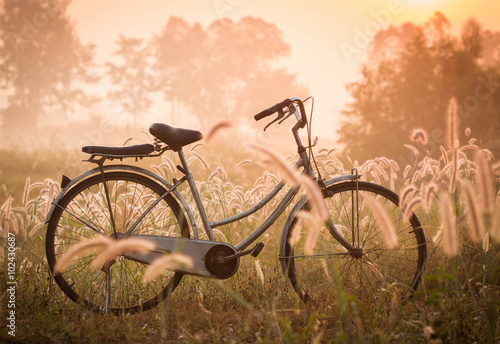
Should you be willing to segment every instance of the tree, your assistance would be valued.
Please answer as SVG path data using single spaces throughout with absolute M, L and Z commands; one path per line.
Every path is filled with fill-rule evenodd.
M 209 125 L 210 120 L 231 116 L 233 120 L 238 121 L 242 114 L 252 114 L 287 97 L 304 95 L 306 88 L 297 84 L 294 76 L 281 69 L 275 67 L 277 61 L 290 53 L 290 48 L 283 40 L 281 31 L 275 26 L 267 23 L 260 19 L 248 17 L 236 22 L 226 19 L 216 20 L 205 29 L 199 24 L 190 25 L 181 18 L 171 17 L 159 35 L 154 36 L 152 44 L 155 61 L 154 68 L 158 89 L 162 91 L 166 100 L 179 103 L 199 118 L 203 125 Z
M 90 74 L 87 68 L 91 65 L 94 53 L 92 45 L 83 45 L 77 37 L 72 23 L 66 13 L 70 0 L 57 1 L 53 0 L 40 1 L 34 0 L 4 0 L 0 20 L 0 78 L 3 88 L 8 94 L 8 107 L 2 111 L 3 131 L 35 129 L 39 118 L 44 114 L 57 109 L 64 111 L 70 110 L 74 104 L 88 104 L 91 99 L 76 84 L 96 82 L 96 77 Z
M 439 145 L 445 146 L 446 111 L 451 96 L 457 99 L 459 116 L 462 130 L 461 143 L 465 142 L 464 129 L 469 127 L 477 138 L 481 139 L 484 146 L 500 154 L 500 143 L 497 138 L 500 127 L 500 64 L 492 65 L 491 61 L 492 51 L 486 51 L 484 42 L 491 42 L 498 38 L 497 34 L 482 29 L 481 25 L 474 20 L 469 20 L 463 27 L 460 37 L 453 37 L 449 32 L 449 21 L 440 13 L 436 13 L 424 26 L 418 26 L 407 23 L 396 28 L 392 27 L 381 31 L 375 36 L 371 52 L 377 59 L 377 65 L 370 64 L 363 67 L 361 80 L 347 85 L 347 89 L 351 94 L 352 100 L 343 111 L 345 119 L 338 132 L 341 143 L 346 145 L 345 153 L 356 159 L 361 160 L 382 156 L 406 160 L 410 152 L 402 146 L 409 141 L 408 137 L 411 131 L 418 127 L 426 130 L 430 141 L 427 148 L 431 154 L 439 154 Z M 488 64 L 484 63 L 482 56 L 486 56 Z
M 148 54 L 147 50 L 143 45 L 143 39 L 127 38 L 121 35 L 117 41 L 118 48 L 113 54 L 122 58 L 124 62 L 120 65 L 109 62 L 105 63 L 108 68 L 107 72 L 113 86 L 115 86 L 115 90 L 109 92 L 107 97 L 120 106 L 125 112 L 130 113 L 135 125 L 140 118 L 151 106 L 153 102 L 149 97 L 149 92 L 152 91 L 152 84 L 151 75 L 148 71 Z

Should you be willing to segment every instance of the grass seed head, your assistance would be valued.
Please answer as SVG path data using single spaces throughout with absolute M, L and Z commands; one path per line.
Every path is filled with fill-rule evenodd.
M 401 194 L 399 202 L 399 207 L 403 209 L 405 208 L 406 200 L 409 197 L 416 191 L 416 187 L 412 184 L 409 184 L 401 193 Z
M 206 142 L 210 142 L 217 133 L 222 129 L 227 128 L 231 128 L 232 126 L 231 122 L 227 121 L 221 121 L 217 123 L 212 127 L 210 128 L 206 137 Z
M 467 217 L 469 225 L 469 235 L 472 241 L 476 243 L 481 243 L 484 238 L 485 233 L 484 226 L 481 213 L 478 206 L 478 202 L 473 189 L 470 183 L 465 180 L 461 180 L 462 191 L 465 195 L 467 213 Z
M 410 135 L 411 140 L 416 142 L 420 142 L 424 144 L 427 144 L 428 142 L 427 138 L 427 134 L 425 130 L 421 128 L 415 128 L 411 133 L 411 137 Z
M 440 216 L 440 220 L 442 228 L 442 232 L 441 245 L 445 254 L 449 257 L 453 257 L 457 256 L 459 246 L 456 225 L 456 216 L 454 211 L 453 204 L 450 194 L 445 191 L 440 194 L 440 207 L 439 212 Z
M 404 214 L 403 218 L 407 221 L 409 221 L 413 214 L 416 207 L 422 203 L 422 201 L 420 197 L 415 197 L 409 202 L 408 203 L 404 209 Z
M 386 246 L 390 249 L 395 248 L 398 243 L 398 238 L 395 231 L 394 227 L 389 216 L 374 196 L 370 195 L 366 195 L 365 200 L 367 204 L 372 210 L 375 217 L 376 218 L 384 238 Z
M 54 270 L 54 274 L 64 270 L 68 266 L 70 265 L 73 260 L 77 258 L 83 253 L 92 250 L 94 250 L 106 247 L 114 242 L 112 239 L 102 237 L 98 237 L 85 240 L 73 246 L 64 254 L 61 257 L 56 263 Z
M 102 253 L 95 258 L 91 264 L 91 268 L 97 269 L 102 266 L 115 257 L 123 254 L 128 251 L 143 253 L 147 253 L 150 251 L 154 250 L 156 246 L 155 243 L 149 240 L 136 238 L 128 238 L 122 240 L 114 241 L 108 245 L 103 249 Z
M 156 259 L 150 264 L 145 273 L 143 277 L 143 283 L 146 283 L 154 279 L 161 273 L 166 270 L 174 270 L 192 268 L 194 265 L 192 258 L 183 254 L 172 253 L 174 254 L 168 254 Z
M 476 180 L 479 190 L 480 199 L 483 211 L 485 212 L 492 213 L 494 209 L 493 198 L 492 182 L 489 164 L 481 150 L 477 150 L 474 156 L 474 160 L 476 164 Z
M 452 97 L 449 102 L 447 112 L 447 141 L 449 149 L 454 149 L 455 141 L 459 139 L 458 130 L 459 126 L 458 119 L 457 102 L 455 97 Z
M 492 240 L 498 243 L 500 243 L 500 205 L 498 202 L 493 216 L 490 232 L 490 235 Z

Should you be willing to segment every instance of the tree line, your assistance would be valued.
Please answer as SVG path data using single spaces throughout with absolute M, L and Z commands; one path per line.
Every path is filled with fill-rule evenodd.
M 450 100 L 456 102 L 460 128 L 460 142 L 465 145 L 471 137 L 479 138 L 479 146 L 490 149 L 497 157 L 500 152 L 500 32 L 485 29 L 473 18 L 464 23 L 458 36 L 452 35 L 450 21 L 440 12 L 436 12 L 424 25 L 406 23 L 379 31 L 372 41 L 367 62 L 363 66 L 360 80 L 346 85 L 352 99 L 345 107 L 343 113 L 344 121 L 338 131 L 339 141 L 346 146 L 345 154 L 362 161 L 380 156 L 392 157 L 406 163 L 411 152 L 403 146 L 409 142 L 410 131 L 419 127 L 427 133 L 428 141 L 424 149 L 433 156 L 440 155 L 440 146 L 449 149 L 446 144 L 446 116 Z
M 238 122 L 242 114 L 252 113 L 289 95 L 305 94 L 307 88 L 297 83 L 294 75 L 281 68 L 276 67 L 278 60 L 290 55 L 290 47 L 283 39 L 282 32 L 275 26 L 257 18 L 247 17 L 235 22 L 228 19 L 217 20 L 204 28 L 198 23 L 191 24 L 180 18 L 174 17 L 169 18 L 159 32 L 148 38 L 118 36 L 113 57 L 103 65 L 97 65 L 94 60 L 96 45 L 82 43 L 67 12 L 70 0 L 5 0 L 0 11 L 0 81 L 6 98 L 6 105 L 1 111 L 2 133 L 34 130 L 43 117 L 55 112 L 69 113 L 77 107 L 90 107 L 98 102 L 109 101 L 126 113 L 134 123 L 140 122 L 152 107 L 154 94 L 162 94 L 166 101 L 197 117 L 203 125 L 224 116 Z M 92 86 L 105 79 L 110 83 L 109 92 L 103 96 L 92 94 Z

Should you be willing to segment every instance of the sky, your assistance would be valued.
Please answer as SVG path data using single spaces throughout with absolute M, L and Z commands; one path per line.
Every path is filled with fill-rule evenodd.
M 313 128 L 320 137 L 334 137 L 342 109 L 350 99 L 345 87 L 347 83 L 359 80 L 361 66 L 366 60 L 366 50 L 376 30 L 409 21 L 422 25 L 435 11 L 441 11 L 451 22 L 453 31 L 458 33 L 463 23 L 469 18 L 474 17 L 488 29 L 500 30 L 500 22 L 497 17 L 500 9 L 500 0 L 352 0 L 346 1 L 320 0 L 143 0 L 73 0 L 68 13 L 73 19 L 82 42 L 92 42 L 96 44 L 97 62 L 103 62 L 111 57 L 111 53 L 116 47 L 115 42 L 119 34 L 132 37 L 148 38 L 154 33 L 159 33 L 170 16 L 180 16 L 190 23 L 199 22 L 205 26 L 219 18 L 228 18 L 236 21 L 245 16 L 259 17 L 277 26 L 283 33 L 284 40 L 292 47 L 290 57 L 281 62 L 289 71 L 297 74 L 298 81 L 308 86 L 310 93 L 315 99 L 315 120 L 322 123 Z M 308 95 L 290 95 L 304 98 Z

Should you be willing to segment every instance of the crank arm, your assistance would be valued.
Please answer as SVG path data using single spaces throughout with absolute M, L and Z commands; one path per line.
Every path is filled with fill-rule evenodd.
M 257 257 L 258 255 L 262 250 L 264 246 L 264 244 L 260 242 L 258 243 L 257 243 L 255 247 L 251 249 L 229 256 L 222 258 L 221 259 L 222 264 L 223 263 L 236 258 L 250 254 L 251 255 L 254 257 Z

